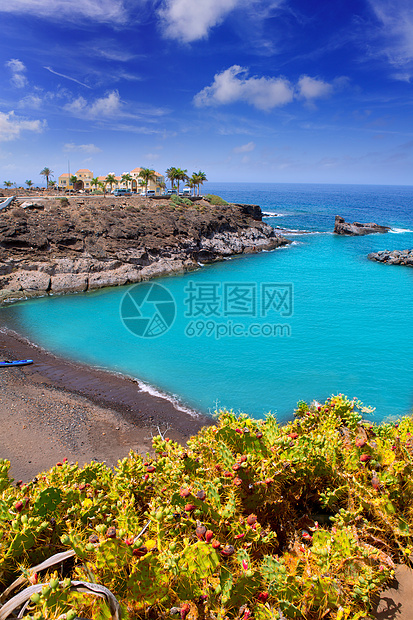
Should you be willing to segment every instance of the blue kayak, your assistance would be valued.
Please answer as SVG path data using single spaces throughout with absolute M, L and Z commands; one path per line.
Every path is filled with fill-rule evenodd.
M 25 365 L 32 364 L 34 360 L 28 359 L 24 360 L 20 360 L 12 361 L 6 360 L 4 361 L 0 361 L 0 367 L 20 366 Z

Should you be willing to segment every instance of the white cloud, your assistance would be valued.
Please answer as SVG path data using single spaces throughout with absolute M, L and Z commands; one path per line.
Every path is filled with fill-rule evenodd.
M 233 151 L 235 153 L 244 153 L 253 151 L 255 148 L 255 143 L 251 141 L 251 142 L 248 143 L 234 148 Z
M 30 15 L 34 15 L 37 19 L 41 18 L 49 20 L 64 19 L 73 22 L 77 22 L 83 18 L 88 18 L 95 22 L 117 24 L 121 24 L 127 21 L 133 3 L 128 2 L 128 10 L 126 9 L 124 0 L 76 0 L 76 3 L 68 2 L 68 0 L 14 0 L 10 2 L 2 2 L 0 6 L 0 12 Z
M 64 106 L 65 110 L 77 116 L 87 119 L 98 119 L 102 117 L 110 117 L 114 116 L 119 112 L 121 105 L 120 97 L 118 91 L 115 90 L 108 93 L 103 97 L 97 99 L 90 103 L 85 98 L 81 96 Z
M 391 64 L 399 67 L 413 62 L 413 6 L 411 0 L 368 0 L 376 17 L 382 27 L 381 33 L 386 43 L 382 51 L 387 57 Z
M 299 79 L 297 84 L 299 96 L 308 100 L 312 100 L 318 98 L 327 97 L 332 93 L 333 89 L 333 85 L 323 81 L 317 78 L 313 78 L 309 76 L 304 75 Z
M 45 121 L 37 120 L 29 120 L 15 116 L 14 112 L 10 111 L 8 114 L 0 112 L 0 141 L 10 141 L 19 138 L 22 131 L 30 131 L 38 133 L 42 132 L 46 125 Z
M 197 107 L 205 106 L 229 104 L 238 101 L 244 101 L 262 110 L 270 110 L 275 107 L 284 105 L 292 101 L 294 96 L 294 92 L 293 88 L 288 80 L 282 77 L 277 78 L 265 77 L 248 77 L 248 70 L 238 65 L 234 65 L 221 73 L 214 76 L 214 81 L 211 86 L 207 86 L 194 97 L 194 102 Z
M 296 87 L 284 77 L 248 77 L 248 70 L 238 65 L 234 65 L 220 73 L 215 75 L 213 83 L 196 94 L 194 98 L 194 104 L 199 107 L 223 105 L 241 101 L 246 102 L 261 110 L 269 111 L 274 108 L 290 103 L 295 99 L 304 99 L 308 102 L 312 102 L 316 99 L 330 96 L 337 89 L 344 88 L 348 83 L 348 79 L 344 77 L 335 78 L 331 84 L 320 79 L 304 75 L 299 78 Z
M 93 154 L 93 153 L 97 153 L 102 151 L 102 149 L 91 143 L 92 144 L 84 144 L 66 143 L 64 146 L 64 150 L 67 151 L 75 151 Z
M 23 62 L 17 59 L 11 59 L 4 64 L 11 70 L 12 75 L 11 79 L 11 83 L 17 88 L 21 88 L 25 87 L 27 83 L 27 79 L 25 75 L 26 68 Z
M 235 8 L 244 3 L 243 0 L 201 0 L 199 3 L 194 0 L 164 0 L 163 5 L 159 11 L 159 14 L 164 32 L 167 37 L 180 40 L 184 42 L 188 42 L 207 37 L 209 30 L 218 24 Z
M 44 103 L 43 99 L 40 96 L 33 94 L 23 97 L 18 103 L 18 107 L 21 108 L 25 108 L 40 109 Z

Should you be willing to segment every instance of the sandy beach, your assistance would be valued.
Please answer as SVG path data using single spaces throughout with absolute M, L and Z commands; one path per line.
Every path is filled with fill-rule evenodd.
M 28 366 L 0 368 L 0 422 L 2 430 L 0 437 L 0 457 L 11 460 L 11 475 L 16 479 L 28 480 L 66 457 L 81 464 L 94 460 L 105 461 L 109 465 L 114 465 L 118 459 L 125 457 L 131 449 L 142 454 L 151 450 L 152 437 L 158 433 L 158 428 L 174 440 L 184 443 L 203 426 L 213 421 L 204 415 L 191 416 L 178 408 L 170 401 L 141 390 L 137 381 L 101 370 L 92 368 L 57 357 L 32 344 L 14 332 L 2 327 L 0 331 L 0 359 L 33 359 L 34 363 Z

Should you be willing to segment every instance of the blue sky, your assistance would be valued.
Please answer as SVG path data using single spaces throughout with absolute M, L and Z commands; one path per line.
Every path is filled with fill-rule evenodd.
M 413 141 L 413 0 L 132 0 L 4 0 L 0 3 L 2 80 L 0 94 L 0 181 L 43 183 L 39 171 L 47 165 L 57 176 L 68 169 L 90 168 L 95 174 L 125 173 L 138 166 L 151 167 L 162 173 L 170 166 L 205 171 L 210 181 L 412 184 Z

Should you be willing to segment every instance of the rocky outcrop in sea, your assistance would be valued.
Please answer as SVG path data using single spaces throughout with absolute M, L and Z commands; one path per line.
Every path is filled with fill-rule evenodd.
M 385 263 L 391 265 L 403 265 L 413 267 L 413 249 L 400 250 L 391 251 L 385 250 L 371 253 L 368 255 L 368 259 L 379 262 Z
M 357 222 L 350 223 L 345 221 L 343 217 L 337 215 L 335 218 L 335 222 L 334 233 L 339 235 L 360 236 L 369 234 L 380 233 L 384 233 L 388 232 L 391 228 L 385 226 L 379 225 L 375 223 L 367 223 L 365 224 Z
M 123 198 L 73 197 L 68 200 L 34 200 L 35 207 L 25 209 L 15 204 L 0 212 L 0 302 L 42 295 L 84 291 L 136 282 L 167 274 L 184 272 L 195 269 L 201 264 L 217 261 L 233 255 L 273 249 L 291 243 L 262 220 L 261 209 L 253 205 L 213 206 L 201 200 L 190 206 L 176 206 L 167 200 L 153 200 L 141 197 Z

